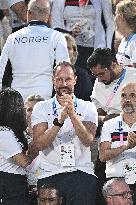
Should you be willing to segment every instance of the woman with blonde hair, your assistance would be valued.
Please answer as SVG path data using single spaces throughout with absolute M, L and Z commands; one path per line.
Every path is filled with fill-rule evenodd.
M 73 64 L 76 70 L 76 74 L 77 78 L 76 84 L 74 88 L 74 92 L 77 97 L 86 101 L 90 101 L 90 98 L 92 91 L 95 80 L 95 78 L 85 69 L 81 66 L 76 65 L 75 66 L 78 55 L 78 52 L 76 42 L 74 38 L 70 34 L 66 33 L 64 35 L 66 39 L 67 43 L 67 46 L 70 59 L 72 66 Z
M 121 41 L 120 46 L 119 44 L 117 55 L 116 55 L 118 63 L 121 65 L 123 65 L 131 67 L 136 67 L 136 1 L 126 0 L 119 2 L 116 7 L 116 11 L 115 18 L 117 29 L 124 37 Z

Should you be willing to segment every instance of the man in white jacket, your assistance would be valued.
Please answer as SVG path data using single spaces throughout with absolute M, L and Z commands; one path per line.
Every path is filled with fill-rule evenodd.
M 46 99 L 51 97 L 52 93 L 52 76 L 54 61 L 57 63 L 64 60 L 69 61 L 69 56 L 68 54 L 66 41 L 64 36 L 59 32 L 49 28 L 47 24 L 50 14 L 50 5 L 48 0 L 44 1 L 45 0 L 31 0 L 28 5 L 27 17 L 27 21 L 30 22 L 28 26 L 14 33 L 9 36 L 5 45 L 2 52 L 0 59 L 0 83 L 2 83 L 2 79 L 5 67 L 9 58 L 11 63 L 12 67 L 13 78 L 11 86 L 17 90 L 21 93 L 24 99 L 29 95 L 33 93 L 38 94 L 42 96 Z

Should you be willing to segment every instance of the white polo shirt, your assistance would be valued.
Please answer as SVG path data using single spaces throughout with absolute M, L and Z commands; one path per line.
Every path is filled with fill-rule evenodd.
M 59 32 L 49 28 L 44 25 L 39 25 L 35 24 L 37 25 L 32 25 L 24 28 L 10 35 L 9 36 L 3 49 L 0 59 L 0 88 L 2 85 L 2 80 L 6 64 L 9 58 L 12 65 L 13 80 L 12 81 L 12 87 L 20 92 L 24 99 L 25 100 L 28 95 L 34 94 L 38 94 L 46 99 L 50 98 L 52 94 L 52 90 L 53 86 L 52 79 L 54 60 L 58 63 L 64 61 L 69 61 L 69 57 L 68 53 L 66 40 L 63 34 Z
M 126 83 L 130 83 L 132 82 L 136 83 L 136 70 L 135 68 L 131 68 L 125 67 L 126 71 L 125 76 L 118 89 L 116 93 L 108 106 L 106 105 L 107 101 L 113 92 L 115 86 L 118 80 L 118 79 L 112 82 L 108 85 L 103 84 L 105 83 L 100 82 L 99 83 L 97 78 L 95 81 L 95 82 L 92 93 L 91 98 L 95 105 L 96 105 L 97 109 L 100 108 L 101 108 L 109 115 L 114 113 L 119 114 L 121 110 L 120 101 L 120 92 L 122 85 Z
M 120 135 L 119 128 L 120 130 L 119 122 L 122 122 L 123 136 L 123 141 L 125 146 L 127 143 L 128 132 L 135 131 L 136 134 L 136 122 L 130 127 L 124 122 L 121 116 L 117 116 L 119 117 L 113 118 L 105 122 L 102 129 L 101 138 L 101 142 L 111 142 L 111 148 L 116 148 L 121 146 L 120 141 Z M 128 168 L 132 166 L 132 164 L 135 164 L 135 166 L 131 168 L 134 169 L 135 169 L 135 174 L 136 172 L 136 145 L 134 148 L 130 149 L 127 150 L 122 153 L 116 157 L 108 161 L 106 161 L 106 176 L 107 178 L 112 177 L 124 177 L 125 175 L 124 169 L 127 165 L 128 167 Z M 133 176 L 136 180 L 136 174 Z
M 125 65 L 132 66 L 133 68 L 133 63 L 136 63 L 136 34 L 134 34 L 130 40 L 129 42 L 125 40 L 125 38 L 122 39 L 120 44 L 118 48 L 118 53 L 116 55 L 117 60 L 119 65 Z
M 39 160 L 39 173 L 38 177 L 39 179 L 51 176 L 57 174 L 67 172 L 72 172 L 78 170 L 94 175 L 93 162 L 91 162 L 91 154 L 90 147 L 85 147 L 81 142 L 76 134 L 70 119 L 69 116 L 65 121 L 63 126 L 61 128 L 51 146 L 44 150 L 43 150 Z M 56 117 L 54 114 L 53 104 L 55 98 L 55 104 L 58 116 L 59 114 L 60 116 L 61 106 L 57 101 L 56 97 L 46 101 L 40 102 L 37 103 L 34 107 L 34 109 L 32 115 L 32 126 L 44 122 L 48 123 L 48 129 L 52 126 L 54 118 Z M 91 102 L 75 98 L 76 102 L 76 112 L 78 115 L 81 121 L 89 121 L 93 123 L 98 124 L 98 116 L 97 111 L 95 105 Z M 71 144 L 71 140 L 74 145 L 75 155 L 75 166 L 71 167 L 69 166 L 65 167 L 61 167 L 60 162 L 59 145 L 62 144 Z
M 15 135 L 11 129 L 4 127 L 0 127 L 0 171 L 2 171 L 8 173 L 12 173 L 16 174 L 25 175 L 26 173 L 25 169 L 24 169 L 20 166 L 15 164 L 15 163 L 12 159 L 12 157 L 20 153 L 22 153 L 22 149 L 21 146 L 17 140 L 16 136 Z

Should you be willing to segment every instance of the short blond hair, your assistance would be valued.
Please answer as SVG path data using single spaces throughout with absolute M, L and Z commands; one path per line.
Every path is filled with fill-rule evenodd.
M 129 26 L 133 31 L 134 32 L 136 32 L 136 2 L 131 0 L 122 0 L 124 1 L 120 1 L 117 5 L 116 8 L 117 12 L 123 16 Z

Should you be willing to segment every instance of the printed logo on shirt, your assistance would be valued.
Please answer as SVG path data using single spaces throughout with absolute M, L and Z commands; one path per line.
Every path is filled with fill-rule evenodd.
M 15 37 L 14 44 L 18 44 L 33 43 L 46 43 L 48 39 L 48 36 L 32 36 L 30 37 L 25 36 L 21 37 Z
M 120 141 L 120 133 L 118 132 L 114 132 L 110 134 L 112 135 L 111 136 L 112 142 Z M 127 141 L 128 133 L 129 132 L 125 132 L 121 133 L 123 134 L 123 141 Z M 136 133 L 136 131 L 133 132 Z

